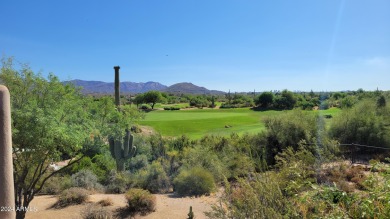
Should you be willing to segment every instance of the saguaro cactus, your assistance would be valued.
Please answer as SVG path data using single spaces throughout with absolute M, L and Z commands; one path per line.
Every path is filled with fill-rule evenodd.
M 124 171 L 125 169 L 125 161 L 134 155 L 136 151 L 136 147 L 133 144 L 133 136 L 127 128 L 125 131 L 126 133 L 124 139 L 111 136 L 110 135 L 109 140 L 110 150 L 111 154 L 116 161 L 117 169 L 119 171 Z M 119 75 L 119 71 L 120 67 L 118 66 L 114 66 L 115 72 L 115 103 L 118 111 L 120 111 L 120 90 Z
M 114 66 L 115 72 L 115 103 L 118 108 L 120 105 L 120 89 L 119 72 L 120 66 Z
M 190 206 L 190 207 L 188 215 L 187 213 L 188 217 L 187 219 L 194 219 L 194 214 L 192 210 L 192 206 Z
M 116 161 L 117 169 L 119 171 L 124 171 L 125 169 L 125 163 L 127 159 L 131 158 L 135 154 L 136 150 L 136 146 L 133 145 L 133 135 L 131 135 L 130 131 L 126 129 L 126 134 L 123 140 L 118 140 L 113 137 L 112 136 L 109 140 L 110 150 L 111 154 Z

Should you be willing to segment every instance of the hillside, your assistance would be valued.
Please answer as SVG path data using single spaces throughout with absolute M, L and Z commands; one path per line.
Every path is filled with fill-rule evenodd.
M 71 83 L 78 87 L 82 87 L 82 92 L 85 93 L 91 93 L 110 94 L 114 93 L 114 84 L 113 82 L 109 83 L 110 82 L 93 81 L 74 80 L 70 81 L 63 82 L 65 83 Z M 157 82 L 136 83 L 134 82 L 122 82 L 121 81 L 120 86 L 121 93 L 141 93 L 146 92 L 152 90 L 156 90 L 161 91 L 168 87 Z
M 198 86 L 191 83 L 183 82 L 185 83 L 178 83 L 171 86 L 167 86 L 157 82 L 136 83 L 134 82 L 121 82 L 120 87 L 121 93 L 143 93 L 152 90 L 162 91 L 166 92 L 175 93 L 198 94 L 222 94 L 225 92 L 213 90 L 209 90 L 203 87 Z M 94 93 L 97 94 L 114 94 L 114 83 L 112 82 L 93 81 L 75 80 L 67 81 L 63 83 L 71 83 L 78 87 L 82 87 L 82 92 L 88 94 Z
M 225 92 L 213 90 L 209 90 L 204 87 L 202 87 L 195 85 L 191 83 L 185 82 L 181 82 L 183 83 L 178 83 L 170 86 L 164 90 L 165 92 L 174 93 L 179 93 L 198 94 L 222 94 Z

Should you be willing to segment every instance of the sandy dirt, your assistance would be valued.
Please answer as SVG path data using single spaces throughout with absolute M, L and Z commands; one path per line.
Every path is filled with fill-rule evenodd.
M 217 203 L 218 197 L 217 193 L 209 196 L 204 196 L 195 198 L 193 197 L 176 197 L 171 194 L 156 194 L 156 211 L 144 216 L 138 215 L 134 218 L 139 219 L 181 219 L 186 218 L 189 211 L 189 207 L 192 206 L 194 214 L 196 219 L 202 219 L 206 218 L 203 212 L 211 210 L 211 204 Z M 25 217 L 28 219 L 81 219 L 81 212 L 86 208 L 87 204 L 70 206 L 60 209 L 55 209 L 51 207 L 57 202 L 56 196 L 45 195 L 41 196 L 36 196 L 30 205 L 30 210 Z M 94 194 L 89 197 L 89 203 L 96 203 L 103 199 L 110 198 L 114 205 L 105 207 L 113 211 L 113 212 L 122 207 L 126 207 L 126 201 L 123 194 Z

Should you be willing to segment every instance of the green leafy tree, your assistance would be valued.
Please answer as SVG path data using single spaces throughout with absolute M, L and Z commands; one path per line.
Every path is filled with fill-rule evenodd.
M 15 66 L 12 58 L 2 60 L 0 76 L 1 81 L 9 88 L 11 96 L 12 135 L 13 143 L 15 199 L 17 208 L 27 208 L 36 194 L 40 192 L 47 180 L 56 174 L 67 169 L 80 159 L 80 153 L 85 142 L 89 139 L 92 132 L 92 122 L 85 108 L 87 106 L 86 101 L 76 89 L 69 85 L 63 85 L 54 75 L 50 74 L 47 79 L 38 74 L 36 74 L 26 65 L 22 65 L 20 70 L 15 70 Z M 70 158 L 68 165 L 58 170 L 52 170 L 49 165 L 53 161 L 57 161 Z M 17 218 L 24 218 L 27 211 L 16 211 Z
M 291 91 L 285 90 L 283 90 L 281 94 L 275 99 L 275 104 L 276 108 L 281 109 L 293 109 L 296 103 L 296 99 L 295 95 Z
M 384 96 L 382 94 L 377 100 L 377 107 L 380 108 L 387 106 L 386 105 L 386 100 Z
M 139 105 L 145 102 L 144 99 L 144 95 L 143 94 L 139 94 L 134 98 L 133 102 L 137 105 L 137 109 Z
M 256 104 L 262 107 L 267 108 L 271 106 L 273 104 L 274 100 L 274 94 L 271 92 L 264 92 L 262 93 L 261 93 L 256 101 Z
M 144 98 L 143 98 L 145 103 L 149 103 L 151 106 L 153 110 L 155 104 L 160 101 L 162 100 L 162 96 L 160 92 L 158 91 L 149 91 L 143 94 Z
M 354 96 L 349 96 L 351 95 L 347 96 L 342 99 L 341 100 L 341 108 L 350 108 L 355 105 L 356 101 L 357 103 L 357 98 Z

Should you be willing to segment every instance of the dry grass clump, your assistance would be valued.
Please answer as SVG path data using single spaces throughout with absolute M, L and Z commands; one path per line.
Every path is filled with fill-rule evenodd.
M 330 184 L 335 182 L 338 188 L 346 192 L 352 192 L 357 189 L 362 190 L 366 189 L 364 182 L 367 178 L 366 168 L 360 165 L 347 165 L 343 163 L 338 165 L 334 165 L 323 170 L 321 172 L 317 177 L 318 183 L 328 183 Z
M 55 205 L 54 207 L 65 207 L 71 205 L 75 205 L 85 203 L 88 199 L 89 193 L 86 189 L 74 187 L 64 190 L 58 197 L 58 201 Z
M 90 204 L 86 206 L 86 207 L 82 212 L 81 214 L 83 219 L 112 219 L 114 218 L 112 212 L 108 209 L 107 209 L 95 204 Z
M 111 198 L 107 198 L 100 200 L 98 203 L 99 205 L 105 207 L 105 206 L 109 206 L 113 205 L 113 202 Z
M 146 215 L 147 213 L 155 211 L 156 199 L 156 197 L 146 190 L 133 188 L 133 189 L 128 190 L 128 191 L 125 195 L 128 204 L 127 209 L 131 214 L 135 214 L 139 213 L 142 215 Z

